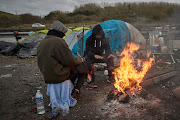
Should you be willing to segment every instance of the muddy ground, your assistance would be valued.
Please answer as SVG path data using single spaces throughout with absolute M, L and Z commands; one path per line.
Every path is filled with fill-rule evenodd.
M 55 119 L 58 120 L 112 120 L 110 119 L 117 120 L 178 120 L 180 117 L 180 101 L 172 94 L 172 90 L 180 86 L 180 74 L 173 77 L 165 80 L 155 85 L 148 86 L 142 89 L 149 94 L 145 97 L 141 97 L 137 95 L 132 97 L 129 103 L 125 104 L 119 102 L 114 100 L 107 102 L 106 101 L 107 94 L 114 89 L 113 85 L 106 82 L 107 76 L 103 76 L 103 71 L 96 71 L 96 81 L 98 88 L 90 90 L 86 90 L 85 86 L 83 86 L 82 91 L 80 97 L 76 106 L 70 109 L 70 113 L 64 117 L 59 116 Z M 0 120 L 40 120 L 47 119 L 46 117 L 50 110 L 48 106 L 49 100 L 48 96 L 45 94 L 47 85 L 45 84 L 42 76 L 37 66 L 37 58 L 25 59 L 20 59 L 16 57 L 0 55 Z M 36 114 L 36 105 L 34 97 L 37 89 L 41 90 L 44 96 L 44 100 L 46 109 L 46 113 L 44 116 Z M 176 68 L 179 74 L 179 66 L 176 64 Z

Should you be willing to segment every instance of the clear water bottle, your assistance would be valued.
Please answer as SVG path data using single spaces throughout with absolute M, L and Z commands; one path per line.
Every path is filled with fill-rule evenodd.
M 37 113 L 40 114 L 44 114 L 45 113 L 45 109 L 43 99 L 43 94 L 39 91 L 41 90 L 37 90 L 36 95 L 35 99 L 36 98 L 37 109 Z

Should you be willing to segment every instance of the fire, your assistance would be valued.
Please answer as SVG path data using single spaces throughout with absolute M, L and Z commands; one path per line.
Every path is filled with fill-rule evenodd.
M 139 59 L 137 61 L 137 65 L 135 64 L 135 60 L 133 55 L 135 55 L 134 53 L 138 50 L 140 46 L 135 44 L 136 43 L 128 42 L 124 49 L 120 55 L 123 58 L 120 61 L 120 67 L 116 68 L 113 74 L 115 75 L 115 81 L 114 85 L 118 90 L 119 91 L 125 93 L 127 90 L 130 93 L 132 93 L 137 90 L 141 90 L 143 88 L 140 85 L 141 82 L 143 78 L 148 70 L 152 65 L 153 58 L 149 58 L 149 55 L 151 54 L 146 55 L 148 56 L 148 60 L 144 61 Z M 142 67 L 138 67 L 141 66 L 142 64 Z

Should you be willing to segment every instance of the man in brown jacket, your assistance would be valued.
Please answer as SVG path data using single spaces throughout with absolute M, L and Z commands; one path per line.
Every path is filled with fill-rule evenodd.
M 63 38 L 63 37 L 68 30 L 62 23 L 58 21 L 54 21 L 54 22 L 51 27 L 51 28 L 47 34 L 47 35 L 40 43 L 37 49 L 37 53 L 38 65 L 42 74 L 43 74 L 44 78 L 46 84 L 52 84 L 61 83 L 65 81 L 66 80 L 71 79 L 71 80 L 73 84 L 75 80 L 77 76 L 78 77 L 78 81 L 74 89 L 72 94 L 75 95 L 78 93 L 79 93 L 80 88 L 82 85 L 87 75 L 90 71 L 90 65 L 88 62 L 84 62 L 84 60 L 82 58 L 78 57 L 74 57 L 66 42 Z

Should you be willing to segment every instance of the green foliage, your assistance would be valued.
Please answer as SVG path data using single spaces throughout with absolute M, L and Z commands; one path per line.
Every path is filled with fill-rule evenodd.
M 73 12 L 68 15 L 73 16 L 74 16 L 79 14 L 89 16 L 94 15 L 98 15 L 102 9 L 98 4 L 93 3 L 89 3 L 89 4 L 80 5 L 79 7 L 75 6 L 75 8 Z
M 46 20 L 50 20 L 48 21 L 52 22 L 56 20 L 58 20 L 66 24 L 66 23 L 70 23 L 70 19 L 67 14 L 69 13 L 65 13 L 61 11 L 53 11 L 51 12 L 43 18 Z
M 32 24 L 38 22 L 43 22 L 43 18 L 39 17 L 40 16 L 35 16 L 29 13 L 18 15 L 14 15 L 9 13 L 1 12 L 0 10 L 0 24 L 1 28 L 6 28 L 10 27 L 17 26 L 24 24 Z
M 13 26 L 19 25 L 20 24 L 19 20 L 19 16 L 14 15 L 9 13 L 7 13 L 0 11 L 0 24 L 1 28 L 7 28 Z
M 23 24 L 29 24 L 38 23 L 42 21 L 42 18 L 38 16 L 35 16 L 29 13 L 24 14 L 19 15 L 20 17 L 20 22 Z
M 95 15 L 98 13 L 95 11 L 86 10 L 84 11 L 79 11 L 72 13 L 68 14 L 71 16 L 74 16 L 79 14 L 88 16 Z
M 43 18 L 39 17 L 40 16 L 35 16 L 29 13 L 24 14 L 20 15 L 14 15 L 9 13 L 1 12 L 0 10 L 0 26 L 3 27 L 8 27 L 17 25 L 22 24 L 32 24 L 37 22 L 42 23 L 46 23 L 51 24 L 54 20 L 58 20 L 66 24 L 81 23 L 89 23 L 93 21 L 96 22 L 101 22 L 112 19 L 122 20 L 128 22 L 140 22 L 138 23 L 145 22 L 145 23 L 154 22 L 167 21 L 173 16 L 178 16 L 180 12 L 180 6 L 179 4 L 175 4 L 162 2 L 159 3 L 155 2 L 140 2 L 134 3 L 136 2 L 132 3 L 117 3 L 113 6 L 106 3 L 103 4 L 103 7 L 97 4 L 93 3 L 84 4 L 79 6 L 75 6 L 75 7 L 74 11 L 70 13 L 68 12 L 63 12 L 59 10 L 55 11 L 53 11 L 48 14 Z

